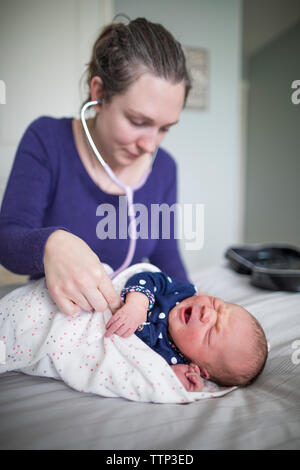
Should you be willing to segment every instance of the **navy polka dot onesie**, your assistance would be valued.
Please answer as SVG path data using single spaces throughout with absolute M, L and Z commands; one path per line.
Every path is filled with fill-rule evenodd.
M 127 293 L 133 291 L 145 293 L 149 300 L 149 305 L 147 313 L 147 321 L 136 330 L 135 334 L 150 347 L 159 354 L 171 365 L 180 364 L 189 362 L 172 342 L 168 335 L 168 318 L 170 310 L 178 303 L 187 298 L 196 294 L 197 290 L 193 284 L 172 279 L 163 272 L 144 272 L 134 275 L 128 280 L 121 294 L 123 302 Z

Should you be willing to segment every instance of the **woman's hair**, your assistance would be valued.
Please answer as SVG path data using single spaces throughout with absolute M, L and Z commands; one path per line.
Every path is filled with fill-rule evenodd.
M 148 72 L 165 79 L 175 84 L 183 82 L 185 89 L 185 102 L 191 87 L 190 79 L 187 71 L 184 53 L 180 44 L 162 25 L 148 21 L 144 18 L 138 18 L 126 24 L 120 23 L 111 23 L 103 29 L 93 46 L 91 59 L 87 66 L 87 84 L 89 91 L 92 78 L 96 76 L 101 78 L 103 85 L 103 92 L 102 99 L 109 103 L 115 95 L 125 93 L 129 86 L 140 77 L 143 73 Z M 90 92 L 84 104 L 91 100 Z

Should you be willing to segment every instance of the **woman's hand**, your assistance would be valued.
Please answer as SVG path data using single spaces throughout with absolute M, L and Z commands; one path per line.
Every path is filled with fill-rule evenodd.
M 82 239 L 64 230 L 57 230 L 50 235 L 46 243 L 44 253 L 44 267 L 47 285 L 50 294 L 62 313 L 69 315 L 73 315 L 82 309 L 88 311 L 103 311 L 108 307 L 114 312 L 120 307 L 121 303 L 119 296 L 115 291 L 112 282 L 106 273 L 104 268 L 98 257 Z
M 106 325 L 106 330 L 105 337 L 109 337 L 113 334 L 126 338 L 132 335 L 140 325 L 146 321 L 147 317 L 147 310 L 149 305 L 149 301 L 147 297 L 143 293 L 137 292 L 129 292 L 126 296 L 126 302 L 109 320 Z

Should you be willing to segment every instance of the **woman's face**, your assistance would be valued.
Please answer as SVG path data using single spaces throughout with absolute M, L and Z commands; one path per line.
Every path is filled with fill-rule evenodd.
M 144 156 L 151 154 L 161 142 L 171 126 L 177 123 L 184 103 L 185 88 L 183 83 L 174 84 L 162 78 L 157 77 L 149 73 L 145 73 L 131 85 L 125 93 L 114 96 L 110 104 L 103 101 L 96 114 L 95 127 L 95 142 L 105 160 L 115 169 L 127 166 Z M 101 94 L 97 92 L 97 76 L 91 82 L 91 93 L 92 99 L 101 99 Z

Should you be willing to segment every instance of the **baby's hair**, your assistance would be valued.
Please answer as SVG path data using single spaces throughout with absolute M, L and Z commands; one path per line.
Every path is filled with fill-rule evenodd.
M 253 383 L 257 379 L 264 369 L 268 355 L 268 343 L 263 329 L 256 318 L 248 312 L 253 329 L 253 335 L 254 333 L 251 360 L 249 357 L 248 366 L 245 371 L 237 371 L 229 367 L 225 362 L 218 367 L 218 371 L 213 374 L 211 374 L 210 379 L 219 385 L 225 387 L 234 386 L 245 387 Z

